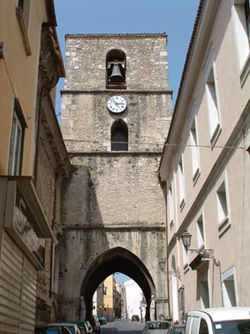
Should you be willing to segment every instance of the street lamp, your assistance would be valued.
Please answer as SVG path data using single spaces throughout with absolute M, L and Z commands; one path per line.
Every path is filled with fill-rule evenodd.
M 195 252 L 201 255 L 203 259 L 204 258 L 209 258 L 213 259 L 216 266 L 220 266 L 220 262 L 215 260 L 214 254 L 214 250 L 212 249 L 207 249 L 203 248 L 197 249 L 193 249 L 189 248 L 191 244 L 191 242 L 192 234 L 190 233 L 186 230 L 185 229 L 181 237 L 183 244 L 186 249 L 190 251 Z

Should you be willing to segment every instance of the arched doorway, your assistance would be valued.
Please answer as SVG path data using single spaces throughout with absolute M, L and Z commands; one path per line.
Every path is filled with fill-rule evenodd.
M 86 318 L 91 320 L 92 312 L 92 301 L 93 295 L 99 284 L 108 276 L 116 272 L 120 272 L 132 278 L 140 287 L 144 294 L 147 306 L 146 307 L 146 320 L 150 320 L 150 307 L 152 299 L 152 295 L 155 295 L 155 286 L 149 272 L 139 258 L 129 251 L 121 247 L 117 247 L 103 253 L 94 260 L 85 277 L 82 283 L 81 294 L 85 302 L 86 312 Z

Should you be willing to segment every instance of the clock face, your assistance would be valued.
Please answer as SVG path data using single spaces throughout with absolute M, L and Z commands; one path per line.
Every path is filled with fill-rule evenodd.
M 119 113 L 123 112 L 126 108 L 126 99 L 121 96 L 113 96 L 108 100 L 107 105 L 108 109 L 112 112 L 115 113 Z

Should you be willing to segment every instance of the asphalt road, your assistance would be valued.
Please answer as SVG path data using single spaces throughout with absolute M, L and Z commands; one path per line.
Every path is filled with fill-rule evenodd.
M 102 325 L 101 328 L 101 333 L 99 334 L 142 334 L 143 329 L 145 325 L 145 323 L 143 323 L 135 321 L 131 322 L 130 320 L 118 320 L 116 321 L 110 322 L 105 325 Z

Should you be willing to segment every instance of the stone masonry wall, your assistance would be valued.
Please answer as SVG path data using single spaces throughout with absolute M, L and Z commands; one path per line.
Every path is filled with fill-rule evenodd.
M 127 34 L 121 35 L 80 35 L 66 35 L 66 71 L 65 90 L 106 89 L 105 75 L 106 61 L 106 56 L 109 51 L 113 49 L 119 49 L 126 53 L 126 73 L 127 89 L 168 89 L 167 53 L 166 46 L 166 34 L 152 34 L 148 35 L 140 34 L 131 35 Z
M 78 152 L 85 151 L 110 151 L 111 143 L 110 144 L 111 128 L 114 121 L 118 119 L 124 120 L 128 127 L 129 151 L 160 151 L 162 148 L 167 135 L 167 131 L 171 120 L 171 94 L 161 93 L 134 93 L 118 92 L 127 100 L 127 109 L 121 114 L 116 115 L 109 112 L 107 108 L 107 101 L 115 93 L 109 92 L 102 92 L 98 94 L 86 93 L 80 93 L 70 94 L 64 91 L 62 101 L 62 114 L 61 125 L 64 138 L 68 151 Z
M 166 257 L 165 228 L 165 203 L 157 174 L 162 147 L 167 136 L 171 118 L 171 93 L 168 89 L 166 34 L 129 34 L 127 35 L 66 35 L 66 74 L 65 89 L 62 93 L 62 103 L 61 126 L 64 139 L 74 170 L 71 179 L 64 184 L 62 195 L 63 202 L 61 216 L 64 229 L 63 240 L 60 245 L 61 258 L 60 283 L 60 290 L 63 296 L 61 304 L 64 313 L 76 316 L 79 309 L 79 299 L 82 283 L 95 260 L 106 251 L 121 247 L 133 253 L 145 265 L 151 276 L 156 290 L 155 298 L 164 303 L 166 317 L 167 315 L 167 277 L 159 268 L 159 258 Z M 106 54 L 113 49 L 121 49 L 126 55 L 126 89 L 106 89 Z M 128 126 L 128 151 L 124 152 L 111 151 L 111 126 L 118 119 L 122 119 Z M 126 99 L 127 107 L 122 114 L 112 114 L 107 108 L 107 100 L 114 95 L 121 95 Z
M 127 224 L 152 226 L 157 225 L 165 226 L 165 209 L 164 200 L 159 183 L 158 184 L 157 170 L 159 162 L 159 154 L 139 154 L 129 155 L 124 154 L 104 154 L 77 156 L 72 160 L 75 170 L 70 181 L 64 189 L 63 194 L 63 199 L 62 220 L 66 226 L 99 225 L 112 225 L 123 226 Z

